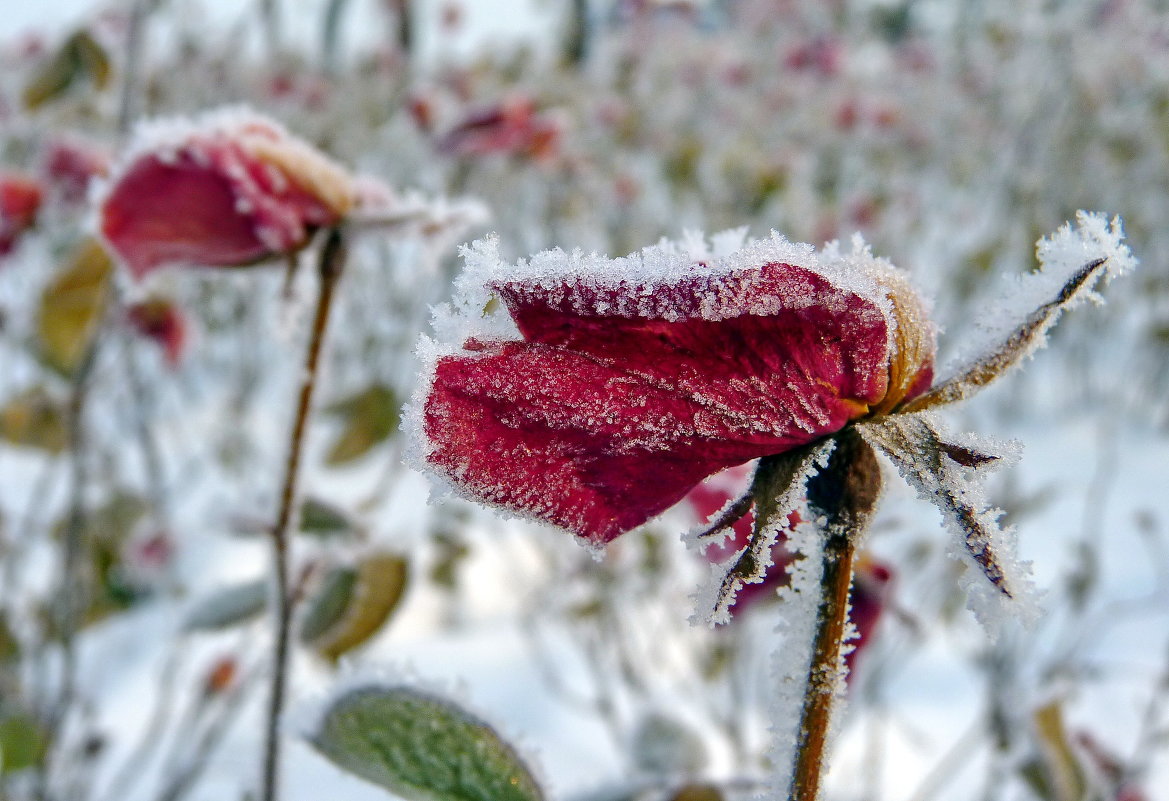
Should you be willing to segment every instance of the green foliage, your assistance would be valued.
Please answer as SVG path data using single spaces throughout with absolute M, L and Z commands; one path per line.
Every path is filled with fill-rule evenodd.
M 348 463 L 365 455 L 376 446 L 387 440 L 397 429 L 399 421 L 399 403 L 393 391 L 382 385 L 374 384 L 366 389 L 331 406 L 327 412 L 343 420 L 343 429 L 330 447 L 326 460 L 328 464 L 336 466 Z
M 342 655 L 366 642 L 382 628 L 403 597 L 408 577 L 408 562 L 396 554 L 376 553 L 365 557 L 354 566 L 339 567 L 329 573 L 309 600 L 300 631 L 301 640 L 329 661 L 335 661 Z
M 112 261 L 102 246 L 95 239 L 86 239 L 43 291 L 38 311 L 37 332 L 42 357 L 51 367 L 65 374 L 74 372 L 86 357 L 106 307 L 113 270 Z
M 231 586 L 203 599 L 188 615 L 184 623 L 184 629 L 188 631 L 206 631 L 222 629 L 248 622 L 261 614 L 267 606 L 269 590 L 267 581 L 262 579 Z
M 42 726 L 33 718 L 24 713 L 16 712 L 0 718 L 0 776 L 36 766 L 43 759 L 47 742 L 46 736 Z
M 104 89 L 109 83 L 112 76 L 111 62 L 104 48 L 87 31 L 81 30 L 72 34 L 39 67 L 25 86 L 22 97 L 25 107 L 31 111 L 64 96 L 81 81 L 88 79 L 96 89 Z
M 345 512 L 337 507 L 315 498 L 310 497 L 303 501 L 300 511 L 300 531 L 321 538 L 329 538 L 341 536 L 350 536 L 355 533 L 356 527 L 353 521 Z
M 53 398 L 44 386 L 37 385 L 12 398 L 0 408 L 0 439 L 15 445 L 46 451 L 51 454 L 61 453 L 68 445 L 68 433 L 65 410 L 62 403 Z
M 338 766 L 411 801 L 539 801 L 544 797 L 539 785 L 516 753 L 492 728 L 451 702 L 407 687 L 369 687 L 348 692 L 332 704 L 310 742 Z

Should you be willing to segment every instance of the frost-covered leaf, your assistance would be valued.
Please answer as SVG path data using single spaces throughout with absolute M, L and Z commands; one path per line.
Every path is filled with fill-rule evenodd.
M 708 762 L 708 753 L 703 739 L 691 728 L 675 718 L 657 714 L 649 714 L 640 722 L 632 738 L 632 756 L 634 763 L 640 770 L 654 775 L 667 776 L 699 773 Z
M 231 586 L 201 600 L 188 614 L 184 622 L 184 629 L 188 631 L 204 631 L 221 629 L 244 623 L 260 615 L 266 609 L 270 589 L 267 580 L 261 579 Z
M 395 393 L 386 386 L 376 384 L 331 406 L 327 412 L 344 420 L 343 429 L 331 445 L 326 458 L 327 463 L 334 466 L 344 464 L 359 458 L 393 435 L 399 424 L 399 404 Z
M 410 801 L 540 801 L 545 795 L 517 753 L 490 726 L 448 700 L 407 687 L 369 687 L 348 691 L 330 704 L 316 730 L 309 734 L 310 743 L 337 765 Z
M 866 440 L 889 457 L 902 475 L 924 498 L 937 506 L 948 526 L 958 537 L 963 547 L 989 581 L 1006 597 L 1016 597 L 1023 589 L 1023 578 L 1015 571 L 1012 532 L 999 525 L 1000 511 L 986 508 L 980 485 L 981 474 L 988 466 L 1011 460 L 1018 452 L 1003 444 L 999 453 L 993 453 L 989 441 L 975 444 L 951 443 L 937 420 L 927 413 L 894 415 L 861 422 L 856 428 Z M 980 454 L 979 458 L 966 458 L 966 454 Z M 960 453 L 960 460 L 953 459 L 952 452 Z
M 829 441 L 810 445 L 782 454 L 761 459 L 757 466 L 750 493 L 756 505 L 755 527 L 750 542 L 726 564 L 715 565 L 711 584 L 699 590 L 696 596 L 696 616 L 714 625 L 729 621 L 731 607 L 739 590 L 743 585 L 762 581 L 769 565 L 773 546 L 780 531 L 788 525 L 789 515 L 797 509 L 803 498 L 805 483 L 831 451 L 833 444 Z
M 82 243 L 62 270 L 55 276 L 42 293 L 37 321 L 37 332 L 42 356 L 52 367 L 65 373 L 73 372 L 85 356 L 96 332 L 107 303 L 113 267 L 112 261 L 100 243 L 91 238 Z
M 355 566 L 337 567 L 328 574 L 310 600 L 300 631 L 301 640 L 329 661 L 336 661 L 340 656 L 365 642 L 380 630 L 403 596 L 408 576 L 408 562 L 396 554 L 380 553 L 366 556 Z
M 1099 300 L 1095 286 L 1130 269 L 1136 262 L 1124 244 L 1120 221 L 1115 218 L 1110 224 L 1103 216 L 1079 212 L 1075 229 L 1065 224 L 1059 231 L 1036 244 L 1041 268 L 1015 281 L 1001 301 L 991 304 L 993 314 L 987 314 L 985 338 L 977 338 L 946 379 L 934 385 L 929 391 L 904 405 L 902 411 L 914 412 L 963 400 L 1015 367 L 1046 343 L 1046 335 L 1064 310 L 1072 308 L 1087 300 Z M 1004 310 L 1022 309 L 1016 318 L 1004 318 Z
M 37 385 L 12 398 L 0 408 L 0 439 L 12 444 L 42 450 L 52 454 L 60 453 L 68 446 L 68 431 L 64 406 L 52 398 L 44 387 Z

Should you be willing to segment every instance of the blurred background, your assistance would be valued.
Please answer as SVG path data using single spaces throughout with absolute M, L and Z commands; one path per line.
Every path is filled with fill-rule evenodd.
M 254 778 L 266 653 L 265 544 L 303 346 L 313 276 L 282 270 L 167 272 L 138 285 L 121 275 L 93 240 L 91 194 L 140 120 L 245 104 L 433 213 L 441 225 L 356 243 L 326 357 L 327 378 L 309 437 L 302 529 L 295 551 L 305 602 L 294 675 L 294 710 L 358 675 L 393 675 L 460 696 L 531 756 L 554 799 L 748 797 L 767 773 L 769 666 L 782 606 L 764 597 L 716 632 L 690 626 L 691 592 L 709 568 L 678 541 L 709 509 L 685 503 L 595 559 L 564 535 L 453 500 L 424 506 L 428 481 L 403 466 L 399 411 L 416 388 L 415 344 L 459 268 L 456 246 L 495 231 L 509 259 L 554 246 L 621 255 L 686 231 L 742 227 L 817 244 L 859 233 L 931 295 L 944 363 L 981 327 L 995 324 L 1011 278 L 1035 268 L 1034 243 L 1084 208 L 1120 216 L 1141 269 L 1106 289 L 1107 303 L 1071 314 L 1028 368 L 948 415 L 951 427 L 1024 441 L 1023 461 L 992 480 L 992 501 L 1005 510 L 1043 593 L 1043 619 L 993 641 L 965 609 L 950 540 L 934 511 L 893 480 L 868 544 L 874 623 L 858 659 L 829 784 L 829 799 L 1157 800 L 1169 785 L 1169 450 L 1169 6 L 1161 0 L 530 0 L 250 0 L 238 2 L 55 0 L 51 5 L 0 0 L 0 746 L 0 799 L 243 799 Z M 387 797 L 343 775 L 301 743 L 292 745 L 286 799 Z M 83 604 L 79 626 L 62 624 L 59 599 L 72 594 Z M 350 632 L 336 609 L 368 622 Z

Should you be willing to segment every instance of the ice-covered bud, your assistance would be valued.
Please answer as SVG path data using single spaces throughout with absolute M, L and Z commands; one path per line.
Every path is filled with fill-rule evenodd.
M 136 333 L 154 342 L 162 348 L 167 363 L 172 367 L 177 366 L 182 359 L 188 339 L 188 324 L 186 316 L 178 306 L 170 300 L 159 297 L 152 297 L 126 307 L 126 319 Z
M 272 121 L 242 110 L 213 112 L 193 121 L 158 121 L 141 125 L 129 150 L 115 168 L 100 200 L 99 226 L 108 244 L 137 278 L 165 265 L 247 266 L 271 257 L 293 253 L 306 246 L 317 229 L 339 223 L 356 204 L 354 179 L 346 170 Z
M 676 504 L 705 477 L 753 459 L 788 452 L 833 435 L 854 420 L 885 412 L 928 384 L 932 369 L 933 332 L 915 295 L 895 270 L 859 245 L 850 255 L 793 244 L 778 235 L 744 243 L 742 230 L 715 236 L 711 247 L 695 235 L 616 260 L 551 250 L 514 265 L 499 261 L 492 242 L 465 249 L 468 271 L 458 305 L 466 316 L 437 322 L 453 341 L 430 349 L 431 377 L 414 411 L 421 463 L 470 496 L 556 525 L 596 544 L 607 542 Z M 511 330 L 471 334 L 492 295 L 510 315 Z
M 0 171 L 0 258 L 12 252 L 21 235 L 34 225 L 43 200 L 43 191 L 40 183 L 33 177 L 20 172 L 8 171 Z

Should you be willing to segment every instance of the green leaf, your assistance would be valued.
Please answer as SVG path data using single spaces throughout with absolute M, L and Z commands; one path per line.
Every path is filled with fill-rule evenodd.
M 36 720 L 25 714 L 19 712 L 0 719 L 0 776 L 35 766 L 43 759 L 47 742 L 44 730 Z
M 37 321 L 37 333 L 42 355 L 49 365 L 66 374 L 72 373 L 83 361 L 95 336 L 107 302 L 113 269 L 112 261 L 102 246 L 94 239 L 87 239 L 74 253 L 64 268 L 53 278 L 42 294 Z
M 368 687 L 347 692 L 331 705 L 310 742 L 335 764 L 410 801 L 541 801 L 544 796 L 539 786 L 514 749 L 502 740 L 491 727 L 448 700 L 405 687 Z
M 8 620 L 7 612 L 0 611 L 0 666 L 16 662 L 21 657 L 21 645 Z
M 1074 749 L 1070 742 L 1063 722 L 1062 709 L 1059 701 L 1052 701 L 1032 713 L 1043 765 L 1054 797 L 1058 801 L 1076 801 L 1085 797 L 1085 778 Z
M 0 410 L 0 439 L 15 445 L 43 450 L 51 454 L 57 454 L 64 450 L 68 443 L 68 431 L 63 404 L 56 402 L 43 386 L 35 386 L 8 401 Z
M 267 606 L 269 591 L 267 580 L 260 579 L 226 588 L 200 602 L 188 615 L 184 623 L 184 629 L 188 631 L 202 631 L 222 629 L 246 622 L 260 615 Z
M 306 498 L 302 504 L 300 512 L 300 530 L 304 533 L 324 538 L 339 536 L 347 536 L 355 533 L 356 527 L 351 518 L 343 511 L 337 507 L 315 498 Z
M 377 553 L 365 557 L 356 566 L 336 568 L 327 576 L 311 599 L 300 632 L 301 639 L 327 660 L 336 661 L 340 656 L 366 642 L 383 627 L 403 596 L 408 576 L 408 563 L 396 554 Z
M 111 62 L 105 50 L 87 31 L 81 30 L 73 34 L 39 66 L 24 89 L 22 97 L 25 107 L 31 111 L 60 97 L 70 90 L 80 79 L 88 77 L 96 88 L 103 89 L 109 84 L 111 76 Z
M 326 460 L 329 465 L 336 466 L 358 459 L 389 438 L 397 428 L 399 421 L 399 404 L 393 391 L 387 387 L 375 384 L 360 392 L 331 406 L 327 411 L 345 422 L 340 434 L 329 449 Z
M 642 720 L 635 731 L 632 746 L 632 757 L 636 766 L 644 772 L 661 776 L 698 773 L 707 764 L 708 756 L 705 744 L 695 731 L 676 719 L 652 712 Z

